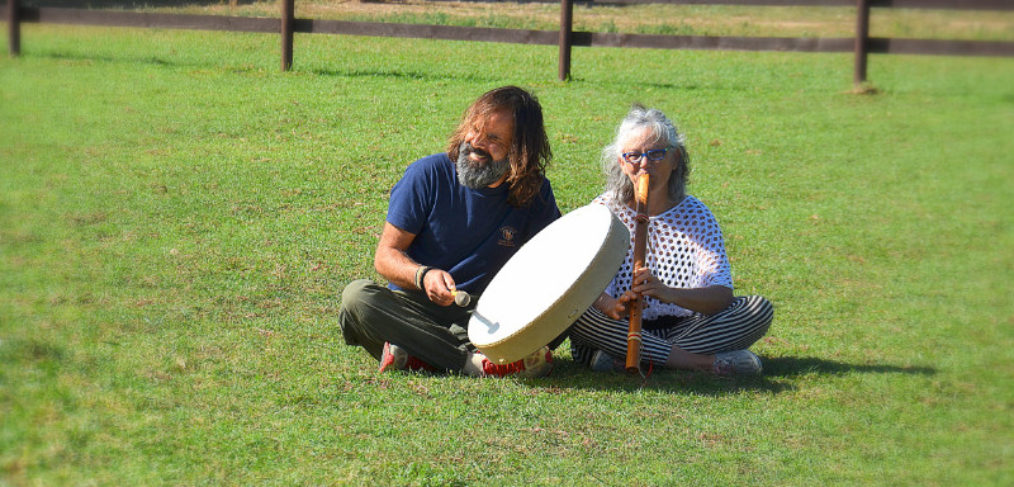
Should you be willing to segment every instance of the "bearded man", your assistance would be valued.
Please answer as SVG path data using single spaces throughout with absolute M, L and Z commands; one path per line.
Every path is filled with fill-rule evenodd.
M 519 87 L 507 86 L 486 92 L 467 109 L 445 152 L 414 161 L 391 192 L 386 222 L 375 253 L 374 264 L 378 273 L 390 282 L 384 287 L 364 278 L 349 283 L 343 291 L 339 319 L 344 340 L 348 345 L 361 346 L 380 362 L 380 372 L 397 369 L 424 369 L 455 372 L 476 376 L 502 376 L 512 374 L 539 376 L 548 374 L 553 364 L 548 346 L 513 364 L 499 365 L 487 360 L 467 339 L 467 324 L 476 299 L 464 306 L 455 305 L 456 292 L 478 297 L 506 261 L 529 239 L 561 215 L 545 171 L 552 154 L 544 126 L 541 106 L 535 97 Z

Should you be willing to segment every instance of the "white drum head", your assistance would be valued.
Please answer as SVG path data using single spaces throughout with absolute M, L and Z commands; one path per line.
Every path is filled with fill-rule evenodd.
M 603 205 L 591 204 L 570 212 L 548 226 L 523 245 L 495 276 L 479 299 L 468 326 L 469 340 L 492 361 L 500 363 L 514 362 L 546 345 L 566 330 L 597 298 L 613 278 L 623 261 L 628 250 L 630 237 L 626 226 Z

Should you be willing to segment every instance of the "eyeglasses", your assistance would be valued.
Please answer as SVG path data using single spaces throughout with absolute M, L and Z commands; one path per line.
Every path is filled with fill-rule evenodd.
M 662 149 L 650 150 L 642 153 L 640 152 L 627 152 L 622 154 L 622 158 L 628 163 L 632 164 L 640 162 L 644 158 L 650 161 L 658 161 L 664 158 L 668 150 L 672 149 L 674 147 L 670 146 Z

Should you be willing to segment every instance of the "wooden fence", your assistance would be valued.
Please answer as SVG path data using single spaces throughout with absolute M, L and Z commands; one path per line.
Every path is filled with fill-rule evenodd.
M 854 37 L 842 38 L 747 37 L 652 35 L 572 31 L 574 0 L 561 0 L 560 31 L 551 31 L 389 23 L 353 22 L 294 18 L 294 0 L 279 0 L 280 18 L 262 18 L 204 15 L 163 14 L 102 10 L 26 7 L 18 0 L 7 0 L 6 13 L 9 37 L 9 51 L 12 56 L 19 56 L 21 44 L 20 23 L 28 22 L 155 28 L 218 30 L 272 33 L 281 33 L 281 70 L 290 70 L 293 60 L 293 34 L 300 33 L 398 37 L 551 45 L 559 45 L 559 78 L 564 81 L 570 77 L 571 51 L 573 46 L 766 51 L 836 52 L 854 52 L 854 83 L 861 84 L 867 80 L 867 58 L 870 53 L 993 56 L 1014 56 L 1014 42 L 886 38 L 871 38 L 868 33 L 871 8 L 903 8 L 977 10 L 1014 10 L 1014 1 L 1010 0 L 607 0 L 612 4 L 662 3 L 690 5 L 800 6 L 856 7 L 856 32 Z

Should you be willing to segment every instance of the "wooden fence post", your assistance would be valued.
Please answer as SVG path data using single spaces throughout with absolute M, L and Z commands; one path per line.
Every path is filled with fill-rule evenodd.
M 20 11 L 19 0 L 7 0 L 7 10 L 6 14 L 8 26 L 8 37 L 9 53 L 11 57 L 16 57 L 20 55 Z
M 573 0 L 561 0 L 560 32 L 559 43 L 559 80 L 566 81 L 570 76 L 572 36 Z
M 867 59 L 868 47 L 869 19 L 870 9 L 868 0 L 857 0 L 857 17 L 856 26 L 855 49 L 854 74 L 854 85 L 857 86 L 867 81 Z
M 294 0 L 280 0 L 281 8 L 281 71 L 287 71 L 291 68 L 293 57 L 293 30 L 294 4 Z

